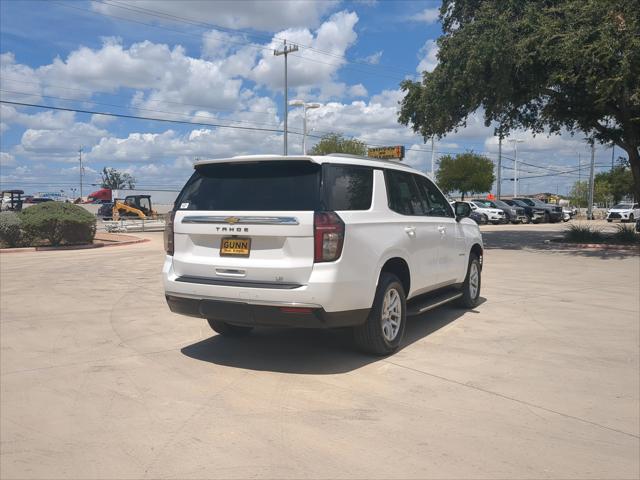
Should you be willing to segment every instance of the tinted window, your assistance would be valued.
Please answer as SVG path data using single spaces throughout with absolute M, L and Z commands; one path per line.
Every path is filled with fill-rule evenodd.
M 324 205 L 327 210 L 368 210 L 371 204 L 373 185 L 373 171 L 371 168 L 347 165 L 340 165 L 324 164 L 323 177 Z
M 425 215 L 426 207 L 422 202 L 422 198 L 418 190 L 412 174 L 395 170 L 385 170 L 385 177 L 389 204 L 389 208 L 394 211 L 406 215 Z
M 320 165 L 302 161 L 273 161 L 269 162 L 209 164 L 199 166 L 183 190 L 177 202 L 177 207 L 192 210 L 205 210 L 258 211 L 277 210 L 284 211 L 317 210 L 319 205 Z
M 415 178 L 421 193 L 424 198 L 426 199 L 427 207 L 425 214 L 429 216 L 448 217 L 453 217 L 454 215 L 452 207 L 444 196 L 430 180 L 422 176 L 415 175 Z

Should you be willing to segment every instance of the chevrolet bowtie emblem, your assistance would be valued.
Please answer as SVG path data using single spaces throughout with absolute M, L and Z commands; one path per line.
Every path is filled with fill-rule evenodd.
M 235 217 L 229 217 L 224 219 L 225 222 L 233 225 L 234 224 L 238 223 L 240 220 L 239 218 Z

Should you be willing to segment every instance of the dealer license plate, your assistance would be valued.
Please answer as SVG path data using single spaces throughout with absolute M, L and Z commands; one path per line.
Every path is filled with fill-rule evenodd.
M 220 252 L 220 256 L 241 256 L 248 257 L 250 253 L 251 238 L 226 237 L 221 240 Z

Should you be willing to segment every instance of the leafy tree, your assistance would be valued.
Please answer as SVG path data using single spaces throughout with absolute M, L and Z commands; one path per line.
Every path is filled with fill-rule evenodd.
M 439 169 L 436 175 L 438 184 L 445 193 L 456 191 L 460 192 L 463 200 L 467 193 L 476 194 L 490 191 L 495 178 L 493 170 L 494 168 L 492 161 L 486 157 L 470 152 L 453 156 L 448 155 L 441 157 L 439 164 Z
M 365 156 L 367 155 L 367 147 L 365 143 L 355 138 L 344 138 L 343 135 L 335 133 L 330 133 L 323 136 L 317 144 L 312 147 L 311 154 L 314 155 L 325 155 L 333 153 L 342 153 Z
M 579 181 L 574 183 L 569 193 L 569 197 L 571 204 L 582 208 L 588 207 L 589 181 Z M 611 192 L 611 188 L 607 180 L 602 178 L 594 178 L 594 203 L 600 205 L 607 205 L 611 203 L 613 199 Z
M 624 198 L 633 195 L 634 187 L 633 177 L 630 169 L 625 164 L 620 164 L 610 171 L 598 173 L 595 177 L 595 185 L 597 189 L 598 183 L 606 183 L 608 187 L 608 191 L 612 198 L 614 203 L 617 203 Z
M 131 189 L 135 188 L 136 179 L 131 175 L 124 172 L 120 172 L 113 168 L 104 167 L 101 173 L 102 182 L 101 185 L 102 188 L 108 188 L 113 190 L 125 188 Z
M 426 139 L 434 135 L 441 137 L 464 126 L 469 115 L 482 110 L 487 127 L 493 122 L 498 125 L 497 134 L 504 135 L 516 128 L 531 129 L 534 133 L 584 132 L 593 141 L 616 144 L 627 152 L 634 179 L 635 196 L 640 199 L 640 21 L 638 0 L 443 0 L 440 11 L 444 34 L 438 39 L 439 63 L 432 72 L 424 72 L 422 82 L 404 81 L 401 86 L 405 93 L 399 117 L 401 124 L 410 125 Z

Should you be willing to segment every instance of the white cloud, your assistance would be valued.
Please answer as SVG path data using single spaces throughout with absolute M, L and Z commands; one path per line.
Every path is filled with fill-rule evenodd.
M 270 1 L 258 0 L 219 0 L 215 1 L 205 0 L 184 0 L 171 2 L 155 0 L 138 0 L 134 2 L 120 2 L 129 3 L 139 9 L 149 10 L 160 14 L 155 16 L 119 8 L 113 4 L 93 2 L 91 7 L 98 12 L 141 20 L 162 23 L 185 23 L 180 18 L 185 18 L 193 22 L 204 22 L 235 29 L 252 29 L 272 32 L 285 28 L 314 27 L 318 25 L 322 16 L 336 6 L 338 2 L 334 0 L 321 1 L 301 0 L 274 0 Z
M 7 152 L 0 152 L 0 166 L 4 167 L 13 166 L 15 163 L 15 156 Z
M 19 111 L 13 106 L 2 104 L 0 107 L 0 116 L 5 123 L 12 124 L 16 124 L 24 126 L 28 128 L 37 129 L 59 130 L 67 128 L 74 123 L 75 116 L 74 112 L 62 111 L 45 111 L 34 114 L 27 114 Z
M 358 20 L 357 13 L 342 11 L 333 15 L 326 21 L 313 33 L 308 29 L 288 29 L 277 34 L 277 38 L 287 38 L 290 44 L 299 44 L 312 47 L 315 51 L 301 46 L 299 52 L 293 53 L 289 56 L 288 65 L 288 80 L 290 88 L 301 87 L 322 88 L 326 89 L 328 84 L 334 83 L 337 72 L 347 61 L 343 58 L 348 48 L 358 39 L 354 28 Z M 279 90 L 283 88 L 284 81 L 283 74 L 283 57 L 273 55 L 273 49 L 282 49 L 282 43 L 274 39 L 269 45 L 269 50 L 260 52 L 261 57 L 249 76 L 252 80 L 273 90 Z M 331 57 L 319 52 L 329 52 Z
M 419 53 L 422 57 L 416 69 L 416 71 L 420 74 L 425 71 L 430 72 L 434 70 L 437 65 L 438 61 L 437 55 L 438 55 L 439 48 L 435 40 L 427 40 L 421 49 Z
M 109 135 L 107 131 L 88 123 L 76 123 L 62 130 L 42 129 L 28 129 L 23 133 L 20 144 L 14 148 L 16 154 L 30 160 L 73 162 L 77 161 L 79 147 L 84 145 L 85 151 L 103 137 Z
M 377 65 L 379 64 L 383 54 L 382 50 L 381 50 L 361 59 L 365 62 L 373 65 Z
M 438 21 L 440 12 L 439 8 L 426 8 L 420 12 L 415 14 L 410 17 L 410 20 L 429 24 L 434 23 Z

